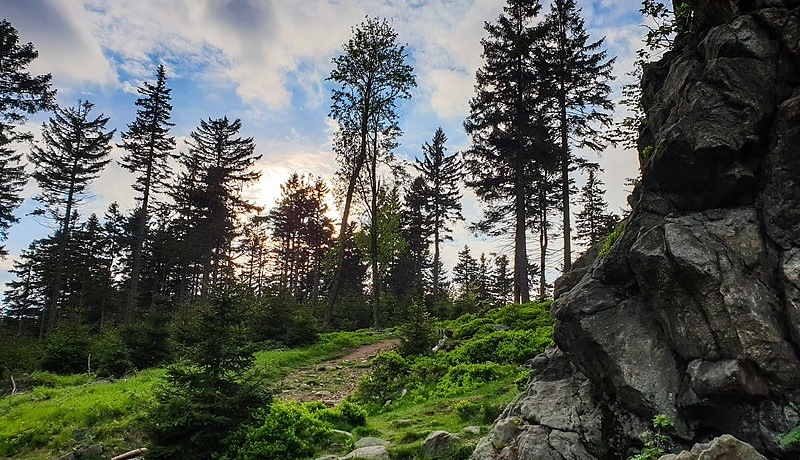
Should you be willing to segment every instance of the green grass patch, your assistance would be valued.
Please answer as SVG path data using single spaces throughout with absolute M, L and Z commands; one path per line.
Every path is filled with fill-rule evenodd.
M 8 396 L 0 399 L 0 411 L 3 415 L 3 422 L 0 426 L 0 457 L 19 458 L 32 458 L 36 450 L 45 449 L 50 452 L 60 452 L 81 444 L 101 443 L 113 451 L 125 445 L 132 445 L 143 441 L 139 425 L 154 400 L 152 396 L 154 386 L 159 382 L 164 373 L 160 368 L 142 372 L 135 376 L 113 382 L 101 382 L 70 385 L 84 378 L 72 380 L 65 376 L 60 387 L 39 386 L 26 393 Z
M 308 347 L 296 349 L 280 349 L 260 351 L 255 354 L 256 361 L 255 366 L 262 369 L 268 379 L 273 380 L 284 376 L 297 369 L 344 356 L 350 350 L 361 346 L 375 343 L 390 338 L 388 333 L 376 333 L 366 330 L 351 332 L 336 332 L 320 334 L 318 342 Z
M 88 374 L 62 375 L 45 372 L 35 372 L 25 378 L 25 384 L 31 391 L 0 398 L 0 458 L 25 459 L 48 459 L 81 445 L 102 444 L 108 452 L 118 453 L 145 445 L 142 424 L 154 402 L 154 387 L 162 382 L 165 372 L 161 367 L 143 371 L 131 377 L 112 381 L 95 380 L 95 376 Z M 389 334 L 376 334 L 370 331 L 323 333 L 315 344 L 304 348 L 267 350 L 256 353 L 256 365 L 263 369 L 268 384 L 300 368 L 343 356 L 352 349 L 389 338 Z

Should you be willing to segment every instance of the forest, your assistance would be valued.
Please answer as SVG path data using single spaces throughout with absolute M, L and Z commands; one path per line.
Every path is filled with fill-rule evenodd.
M 95 379 L 146 382 L 134 391 L 148 394 L 146 407 L 120 409 L 137 415 L 121 428 L 138 435 L 108 443 L 110 450 L 146 446 L 154 458 L 307 458 L 319 451 L 308 445 L 274 447 L 270 424 L 312 423 L 293 434 L 324 447 L 333 428 L 352 430 L 407 392 L 418 399 L 461 396 L 493 381 L 504 382 L 502 401 L 515 391 L 525 363 L 552 344 L 552 321 L 547 312 L 553 293 L 553 273 L 571 271 L 575 245 L 607 253 L 622 229 L 623 217 L 609 211 L 599 165 L 575 153 L 635 141 L 641 119 L 638 84 L 625 87 L 631 116 L 621 124 L 613 122 L 612 86 L 615 58 L 606 53 L 603 37 L 590 37 L 576 0 L 507 1 L 499 17 L 486 19 L 482 56 L 464 127 L 470 148 L 454 152 L 443 129 L 434 125 L 414 164 L 399 162 L 394 153 L 403 130 L 403 104 L 414 96 L 417 84 L 413 60 L 390 20 L 371 16 L 356 25 L 332 62 L 329 116 L 336 126 L 331 149 L 339 167 L 331 181 L 298 170 L 285 179 L 275 205 L 261 208 L 243 193 L 261 178 L 256 143 L 246 133 L 247 118 L 201 118 L 182 148 L 176 148 L 170 75 L 162 64 L 136 89 L 135 118 L 118 131 L 108 128 L 109 116 L 87 98 L 59 106 L 51 75 L 28 70 L 38 57 L 35 43 L 21 43 L 18 30 L 8 19 L 0 22 L 0 239 L 14 226 L 27 182 L 35 184 L 35 216 L 53 232 L 32 242 L 14 261 L 0 308 L 0 381 L 7 411 L 18 407 L 12 398 L 49 386 L 86 386 Z M 379 355 L 353 397 L 333 409 L 279 404 L 268 383 L 283 367 L 271 353 L 289 349 L 313 350 L 313 358 L 296 358 L 299 367 L 334 358 L 342 350 L 397 337 L 399 350 Z M 477 195 L 484 215 L 467 225 L 477 234 L 511 236 L 511 253 L 474 253 L 465 245 L 453 267 L 445 267 L 440 250 L 463 217 L 463 186 Z M 112 146 L 125 151 L 118 164 L 130 173 L 135 209 L 112 203 L 102 215 L 80 212 L 92 198 L 91 187 L 111 161 Z M 0 456 L 38 458 L 76 446 L 53 432 L 35 434 L 0 431 Z M 681 27 L 681 16 L 659 2 L 645 1 L 641 13 L 655 18 L 637 65 L 652 59 Z M 457 411 L 491 421 L 492 410 L 465 399 Z M 546 256 L 554 240 L 563 245 L 563 263 L 549 267 Z M 36 136 L 23 127 L 32 115 L 48 117 Z M 430 358 L 431 349 L 443 336 L 458 346 Z M 418 451 L 392 452 L 393 458 L 423 458 Z M 447 454 L 466 459 L 463 447 Z M 275 422 L 282 410 L 292 422 Z M 586 175 L 585 185 L 575 186 L 577 175 Z

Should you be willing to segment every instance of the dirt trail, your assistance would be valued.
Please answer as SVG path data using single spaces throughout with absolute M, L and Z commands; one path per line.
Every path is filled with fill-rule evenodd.
M 362 346 L 352 351 L 346 356 L 301 369 L 296 372 L 285 377 L 277 387 L 276 398 L 283 400 L 296 400 L 304 402 L 319 401 L 329 406 L 338 405 L 354 391 L 362 376 L 368 372 L 371 366 L 372 359 L 380 352 L 394 349 L 400 342 L 396 339 L 389 339 L 372 344 Z

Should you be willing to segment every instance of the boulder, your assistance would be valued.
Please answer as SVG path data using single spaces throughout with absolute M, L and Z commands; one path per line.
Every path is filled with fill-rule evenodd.
M 379 438 L 373 437 L 364 437 L 356 441 L 354 447 L 358 449 L 366 447 L 379 446 L 388 446 L 389 442 Z
M 764 456 L 759 453 L 750 445 L 741 441 L 730 435 L 723 435 L 707 443 L 695 445 L 690 451 L 684 451 L 677 455 L 673 454 L 662 456 L 659 460 L 767 460 Z
M 385 446 L 369 446 L 356 449 L 351 452 L 344 457 L 343 460 L 357 459 L 366 460 L 389 460 L 390 458 Z
M 462 429 L 462 432 L 466 434 L 471 436 L 478 435 L 481 433 L 481 428 L 478 426 L 467 426 Z
M 430 457 L 435 457 L 444 455 L 455 446 L 460 443 L 461 439 L 456 435 L 441 430 L 437 430 L 429 434 L 425 439 L 423 445 L 424 454 Z

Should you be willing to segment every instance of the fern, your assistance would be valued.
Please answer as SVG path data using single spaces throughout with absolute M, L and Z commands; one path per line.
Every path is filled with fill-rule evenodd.
M 800 426 L 798 426 L 780 438 L 780 443 L 781 447 L 785 447 L 797 445 L 800 445 Z

